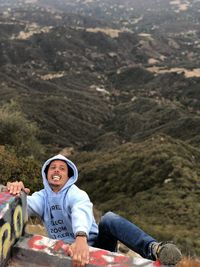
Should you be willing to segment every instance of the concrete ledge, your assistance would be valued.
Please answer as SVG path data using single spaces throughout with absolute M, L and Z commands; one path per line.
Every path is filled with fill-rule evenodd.
M 71 267 L 71 258 L 67 256 L 68 248 L 69 246 L 62 241 L 52 239 L 39 235 L 35 235 L 30 237 L 21 237 L 19 241 L 15 245 L 13 248 L 13 260 L 20 262 L 22 266 L 38 266 L 61 267 Z M 139 257 L 133 258 L 117 253 L 112 253 L 108 251 L 90 247 L 90 261 L 87 267 L 100 267 L 104 266 L 115 267 L 121 267 L 140 266 L 151 267 L 160 266 L 158 262 L 153 262 Z M 33 265 L 27 265 L 31 263 Z
M 1 267 L 5 266 L 7 262 L 10 257 L 10 253 L 12 246 L 19 238 L 23 233 L 24 225 L 27 219 L 26 210 L 26 198 L 25 194 L 23 194 L 19 197 L 15 197 L 9 194 L 9 192 L 6 192 L 5 187 L 1 186 L 0 187 L 0 265 Z

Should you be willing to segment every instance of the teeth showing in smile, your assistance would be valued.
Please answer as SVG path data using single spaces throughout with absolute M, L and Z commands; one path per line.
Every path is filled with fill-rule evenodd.
M 51 178 L 56 181 L 57 181 L 61 179 L 60 176 L 55 175 Z

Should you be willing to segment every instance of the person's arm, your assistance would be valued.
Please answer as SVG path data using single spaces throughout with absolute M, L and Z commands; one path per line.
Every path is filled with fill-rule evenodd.
M 31 196 L 27 196 L 27 200 L 28 216 L 39 216 L 43 221 L 44 207 L 44 201 L 45 203 L 44 196 L 44 190 L 39 190 L 41 191 L 34 192 Z
M 30 192 L 30 189 L 25 187 L 22 181 L 17 181 L 13 182 L 8 182 L 6 186 L 8 191 L 11 193 L 9 194 L 16 195 L 20 195 L 20 192 L 23 191 L 27 194 L 31 193 Z
M 73 267 L 81 267 L 89 263 L 89 247 L 87 241 L 88 236 L 89 238 L 89 232 L 91 228 L 93 220 L 93 212 L 92 207 L 93 205 L 90 200 L 86 192 L 83 191 L 77 188 L 76 189 L 68 192 L 69 194 L 69 201 L 71 208 L 71 213 L 72 225 L 73 231 L 75 235 L 75 241 L 71 246 L 69 250 L 69 253 L 72 258 L 73 262 Z
M 75 267 L 82 267 L 89 263 L 89 247 L 87 241 L 87 237 L 85 236 L 77 236 L 74 243 L 70 246 L 69 251 L 69 256 L 73 257 L 72 258 L 72 266 Z

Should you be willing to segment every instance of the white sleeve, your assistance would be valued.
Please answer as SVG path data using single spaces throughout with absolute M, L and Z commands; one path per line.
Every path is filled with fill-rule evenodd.
M 43 217 L 44 209 L 44 195 L 42 191 L 41 189 L 41 191 L 33 193 L 31 196 L 27 196 L 27 202 L 28 212 L 28 216 L 38 216 L 42 218 Z
M 76 189 L 76 190 L 72 192 L 68 192 L 69 194 L 69 198 L 71 210 L 72 228 L 75 235 L 78 231 L 84 231 L 89 237 L 89 232 L 91 228 L 93 221 L 93 205 L 90 200 L 86 192 L 83 191 L 77 188 Z

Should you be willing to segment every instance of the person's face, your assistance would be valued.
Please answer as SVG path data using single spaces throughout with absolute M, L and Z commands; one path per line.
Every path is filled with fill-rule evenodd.
M 60 160 L 55 160 L 50 163 L 47 175 L 47 179 L 50 186 L 54 192 L 57 192 L 65 185 L 69 178 L 68 175 L 68 168 L 66 163 Z

